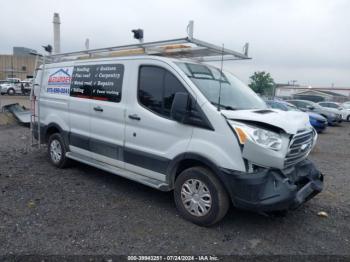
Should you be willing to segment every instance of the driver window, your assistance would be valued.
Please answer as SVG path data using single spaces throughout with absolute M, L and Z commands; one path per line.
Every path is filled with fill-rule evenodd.
M 171 73 L 165 69 L 160 67 L 154 66 L 141 66 L 139 72 L 139 81 L 138 96 L 139 102 L 149 110 L 168 118 L 170 118 L 170 114 L 171 108 L 175 93 L 180 92 L 187 92 L 185 88 L 179 80 Z

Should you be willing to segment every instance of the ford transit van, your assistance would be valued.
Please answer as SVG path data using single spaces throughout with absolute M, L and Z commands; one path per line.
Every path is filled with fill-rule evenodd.
M 247 86 L 230 73 L 204 63 L 173 58 L 148 55 L 78 60 L 46 64 L 38 73 L 35 82 L 35 94 L 40 111 L 40 120 L 34 131 L 36 138 L 40 134 L 42 142 L 47 143 L 48 156 L 52 164 L 59 168 L 66 167 L 72 159 L 160 190 L 173 192 L 176 205 L 181 215 L 194 223 L 205 226 L 212 225 L 223 218 L 230 206 L 265 213 L 295 209 L 321 191 L 323 186 L 323 176 L 307 157 L 316 143 L 317 135 L 306 114 L 294 111 L 288 112 L 271 109 Z

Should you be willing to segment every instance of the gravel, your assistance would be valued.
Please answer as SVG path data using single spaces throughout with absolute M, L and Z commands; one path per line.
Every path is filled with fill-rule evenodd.
M 141 255 L 168 254 L 214 254 L 218 255 L 239 254 L 261 255 L 282 254 L 323 254 L 350 255 L 350 192 L 349 188 L 350 176 L 350 123 L 343 123 L 340 127 L 329 127 L 324 134 L 319 135 L 318 144 L 310 157 L 325 175 L 325 188 L 323 192 L 297 210 L 289 213 L 286 217 L 268 217 L 232 208 L 222 222 L 210 228 L 202 228 L 184 220 L 178 215 L 174 203 L 172 193 L 161 192 L 85 165 L 77 163 L 69 168 L 61 170 L 50 165 L 47 159 L 45 148 L 39 149 L 30 146 L 30 133 L 28 128 L 16 125 L 0 127 L 0 254 L 20 254 L 63 255 L 83 254 L 87 255 L 104 254 L 137 254 Z M 319 216 L 318 212 L 326 212 L 328 216 Z

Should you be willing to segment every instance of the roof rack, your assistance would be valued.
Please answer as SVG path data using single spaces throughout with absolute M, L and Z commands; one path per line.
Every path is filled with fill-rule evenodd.
M 218 46 L 193 38 L 193 21 L 191 21 L 187 27 L 188 36 L 184 38 L 180 38 L 176 39 L 143 43 L 143 38 L 139 39 L 141 43 L 135 44 L 118 46 L 106 48 L 93 49 L 81 51 L 48 55 L 44 55 L 36 54 L 36 73 L 39 69 L 38 65 L 42 64 L 42 70 L 45 71 L 45 65 L 51 63 L 76 60 L 101 58 L 106 57 L 115 57 L 139 55 L 153 55 L 178 58 L 185 58 L 203 62 L 233 60 L 240 60 L 251 59 L 248 56 L 248 43 L 245 44 L 242 53 Z M 35 124 L 39 123 L 40 115 L 40 103 L 36 103 L 40 97 L 40 91 L 37 98 L 34 93 L 34 88 L 32 88 L 30 96 L 31 106 L 30 125 L 32 136 L 32 145 L 34 145 L 33 131 Z M 41 133 L 39 127 L 38 132 L 38 147 L 41 148 Z M 44 74 L 41 74 L 40 79 L 40 89 L 43 83 Z
M 191 20 L 189 24 L 190 29 L 187 37 L 168 40 L 134 44 L 87 50 L 57 54 L 46 56 L 46 63 L 60 62 L 65 61 L 111 57 L 131 56 L 140 55 L 152 55 L 177 58 L 184 58 L 204 62 L 227 60 L 240 60 L 251 59 L 248 55 L 248 42 L 244 47 L 243 53 L 238 52 L 225 48 L 194 38 L 193 37 L 193 23 Z

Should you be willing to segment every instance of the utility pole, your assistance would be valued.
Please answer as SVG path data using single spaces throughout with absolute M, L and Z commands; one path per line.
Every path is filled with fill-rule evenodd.
M 53 27 L 54 39 L 53 50 L 54 54 L 56 54 L 60 53 L 60 26 L 61 22 L 60 21 L 60 17 L 58 13 L 54 13 L 53 22 Z

